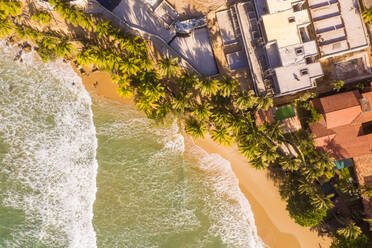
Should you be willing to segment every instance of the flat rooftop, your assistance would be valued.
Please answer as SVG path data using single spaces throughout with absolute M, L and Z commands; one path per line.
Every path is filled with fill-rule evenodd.
M 292 8 L 284 11 L 273 14 L 267 14 L 262 16 L 262 19 L 266 35 L 267 40 L 268 42 L 275 41 L 278 43 L 279 48 L 297 44 L 301 43 L 301 40 L 298 28 L 299 25 L 304 25 L 310 23 L 310 19 L 307 10 L 305 10 L 294 12 Z
M 185 37 L 176 37 L 169 45 L 176 50 L 180 54 L 201 73 L 206 76 L 212 76 L 218 74 L 218 71 L 213 52 L 209 35 L 209 29 L 207 28 L 194 29 L 189 36 Z
M 294 64 L 287 66 L 283 67 L 279 67 L 274 69 L 276 77 L 276 84 L 277 94 L 280 95 L 289 94 L 289 93 L 307 89 L 315 87 L 314 80 L 315 79 L 323 76 L 323 72 L 320 63 L 319 63 L 305 64 Z M 306 70 L 306 73 L 303 72 Z
M 292 3 L 301 2 L 301 0 L 258 0 L 263 2 L 266 1 L 266 5 L 268 9 L 269 13 L 274 13 L 279 12 L 293 8 L 292 7 Z
M 364 25 L 361 16 L 358 2 L 354 0 L 308 0 L 310 10 L 313 21 L 321 55 L 323 57 L 335 56 L 349 51 L 353 51 L 366 48 L 368 46 L 368 42 Z
M 224 45 L 229 45 L 237 42 L 237 38 L 232 21 L 232 17 L 230 9 L 226 10 L 224 10 L 216 13 L 216 16 L 221 35 L 223 42 Z

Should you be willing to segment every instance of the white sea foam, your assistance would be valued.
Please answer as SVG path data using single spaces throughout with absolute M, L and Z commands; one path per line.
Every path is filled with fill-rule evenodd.
M 181 247 L 202 247 L 211 243 L 211 237 L 219 237 L 227 247 L 248 248 L 265 247 L 258 236 L 249 203 L 238 187 L 238 181 L 231 169 L 229 162 L 215 154 L 209 154 L 197 146 L 185 151 L 185 142 L 175 122 L 169 127 L 156 127 L 141 114 L 109 108 L 115 104 L 108 102 L 99 104 L 102 112 L 112 114 L 97 122 L 97 135 L 102 137 L 102 149 L 110 149 L 102 160 L 110 166 L 111 170 L 101 172 L 103 194 L 94 207 L 98 216 L 95 223 L 100 247 L 159 247 L 163 237 L 196 232 L 193 243 L 184 242 Z M 15 68 L 0 62 L 0 79 L 0 141 L 7 144 L 8 150 L 4 158 L 0 158 L 0 175 L 7 175 L 6 184 L 10 186 L 0 193 L 3 204 L 24 210 L 27 218 L 26 225 L 13 231 L 14 239 L 7 242 L 7 247 L 26 247 L 41 244 L 51 247 L 96 247 L 96 238 L 92 223 L 96 186 L 97 162 L 95 158 L 97 144 L 96 133 L 92 120 L 91 101 L 80 80 L 67 65 L 60 62 L 43 64 L 30 53 L 23 57 L 24 63 Z M 146 151 L 141 151 L 138 146 L 121 149 L 125 144 L 120 140 L 149 143 Z M 17 51 L 0 46 L 1 53 L 11 59 Z M 135 216 L 137 225 L 129 226 L 126 222 Z M 155 139 L 158 146 L 154 148 L 151 139 Z M 182 158 L 192 156 L 192 162 Z
M 80 79 L 74 72 L 71 67 L 60 60 L 44 64 L 33 53 L 23 54 L 23 63 L 11 61 L 19 49 L 7 48 L 3 41 L 0 45 L 0 141 L 7 146 L 7 151 L 0 160 L 0 177 L 5 178 L 5 188 L 1 188 L 0 197 L 1 205 L 22 210 L 25 215 L 25 223 L 12 231 L 12 238 L 4 241 L 7 247 L 33 247 L 37 246 L 56 247 L 86 248 L 96 247 L 96 235 L 92 225 L 93 213 L 93 204 L 95 199 L 97 166 L 96 155 L 97 141 L 92 116 L 90 95 L 85 91 Z
M 110 147 L 111 152 L 104 158 L 100 158 L 101 171 L 96 208 L 96 218 L 95 225 L 98 235 L 99 247 L 159 247 L 166 246 L 162 242 L 175 235 L 181 239 L 189 233 L 193 233 L 183 244 L 171 243 L 176 247 L 190 248 L 201 247 L 261 248 L 265 246 L 257 234 L 253 214 L 247 200 L 238 187 L 238 181 L 231 169 L 230 163 L 216 154 L 210 154 L 196 146 L 192 145 L 185 147 L 185 139 L 180 133 L 178 126 L 176 122 L 169 126 L 156 126 L 142 114 L 116 104 L 107 102 L 96 103 L 95 117 L 102 121 L 97 121 L 97 134 L 101 143 L 100 150 L 103 146 Z M 126 220 L 130 219 L 136 214 L 136 223 L 124 224 L 116 221 L 117 219 Z M 123 200 L 106 200 L 108 194 L 118 197 Z M 99 116 L 103 113 L 113 113 L 107 116 Z M 105 225 L 101 224 L 102 219 L 108 220 Z M 153 237 L 163 237 L 159 241 Z M 109 152 L 101 150 L 100 154 Z M 108 232 L 107 229 L 116 231 Z M 114 169 L 115 173 L 110 172 Z
M 210 232 L 220 236 L 223 242 L 229 245 L 229 247 L 247 247 L 254 248 L 267 247 L 258 235 L 253 214 L 250 205 L 248 201 L 239 188 L 239 182 L 232 170 L 230 162 L 224 159 L 219 154 L 209 154 L 198 146 L 193 145 L 190 152 L 198 159 L 197 168 L 202 170 L 208 177 L 207 183 L 209 188 L 213 188 L 217 197 L 223 199 L 224 201 L 217 204 L 212 204 L 209 206 L 212 210 L 214 220 L 214 224 L 210 228 Z

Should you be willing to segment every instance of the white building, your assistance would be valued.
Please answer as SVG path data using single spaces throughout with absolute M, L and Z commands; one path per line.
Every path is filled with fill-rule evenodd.
M 302 9 L 304 1 L 292 0 L 255 0 L 253 5 L 252 2 L 239 3 L 233 6 L 234 11 L 238 20 L 243 44 L 245 49 L 255 86 L 256 94 L 263 94 L 267 93 L 276 96 L 280 96 L 297 92 L 315 87 L 315 79 L 324 76 L 320 63 L 314 63 L 314 58 L 319 54 L 318 51 L 316 41 L 310 39 L 308 28 L 311 24 L 309 13 L 307 9 Z

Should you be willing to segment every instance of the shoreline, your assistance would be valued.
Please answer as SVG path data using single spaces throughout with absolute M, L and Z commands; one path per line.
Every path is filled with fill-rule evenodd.
M 195 139 L 185 134 L 185 139 L 189 140 L 194 144 L 200 147 L 207 152 L 219 154 L 223 158 L 230 162 L 233 171 L 239 182 L 239 186 L 245 197 L 247 198 L 254 216 L 256 226 L 258 234 L 264 243 L 271 248 L 302 248 L 329 247 L 331 242 L 329 238 L 325 237 L 323 238 L 319 236 L 315 232 L 311 232 L 309 228 L 301 227 L 292 220 L 285 208 L 285 202 L 281 200 L 278 189 L 271 180 L 266 177 L 265 171 L 261 170 L 257 170 L 249 166 L 247 159 L 240 154 L 237 148 L 231 147 L 225 147 L 216 143 L 208 137 L 201 139 Z M 131 105 L 135 108 L 132 98 L 123 98 L 116 93 L 117 85 L 112 81 L 109 73 L 102 71 L 88 72 L 84 75 L 78 72 L 71 62 L 76 73 L 81 77 L 83 85 L 90 94 L 96 95 L 105 99 L 114 100 L 122 103 Z

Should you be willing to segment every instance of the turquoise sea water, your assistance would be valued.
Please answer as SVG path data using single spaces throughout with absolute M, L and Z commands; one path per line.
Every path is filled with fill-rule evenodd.
M 210 155 L 198 147 L 186 143 L 175 122 L 160 126 L 145 118 L 143 114 L 129 106 L 89 96 L 83 87 L 80 80 L 68 65 L 61 62 L 43 64 L 32 54 L 23 55 L 24 63 L 12 62 L 17 50 L 0 45 L 0 247 L 71 247 L 75 248 L 96 247 L 212 247 L 264 247 L 257 235 L 253 216 L 248 203 L 239 190 L 237 180 L 232 173 L 229 163 L 217 155 Z

